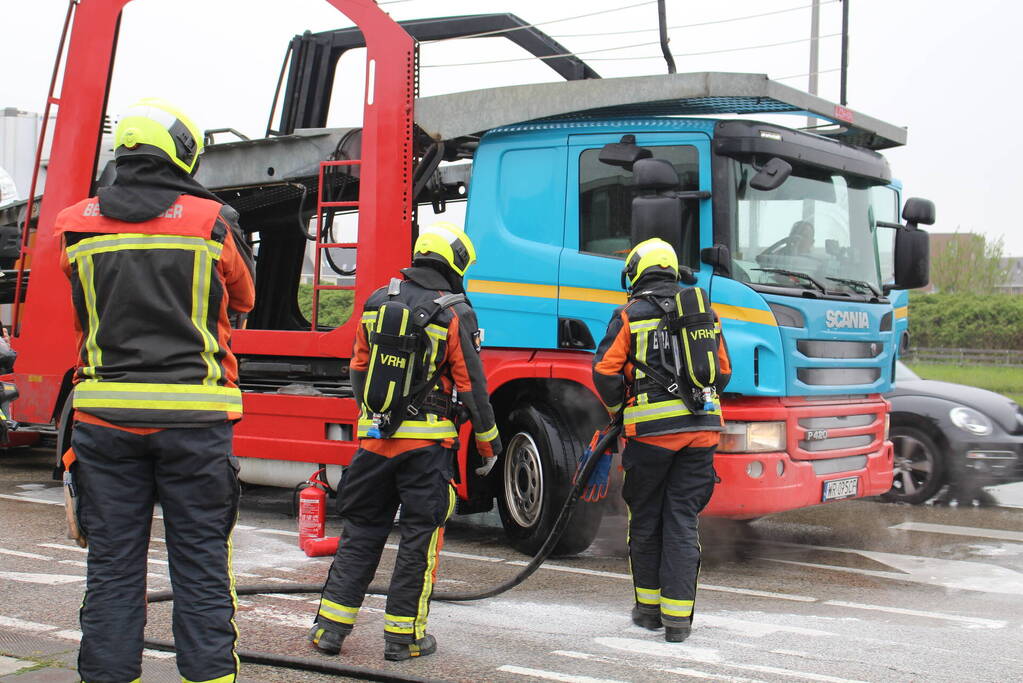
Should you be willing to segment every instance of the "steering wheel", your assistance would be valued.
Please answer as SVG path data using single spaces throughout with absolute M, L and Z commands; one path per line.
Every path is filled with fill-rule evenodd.
M 788 245 L 793 239 L 791 235 L 789 236 L 785 236 L 769 246 L 759 253 L 755 258 L 758 264 L 763 265 L 762 258 L 773 254 L 780 250 L 783 247 Z

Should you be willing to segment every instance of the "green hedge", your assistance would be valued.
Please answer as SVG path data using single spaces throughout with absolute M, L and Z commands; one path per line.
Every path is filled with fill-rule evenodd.
M 348 320 L 352 314 L 354 293 L 349 290 L 321 290 L 319 294 L 319 306 L 318 325 L 336 327 Z M 307 284 L 300 284 L 297 297 L 300 310 L 307 319 L 311 318 L 312 286 Z
M 1023 297 L 1003 294 L 988 295 L 920 294 L 913 293 L 910 298 L 909 313 L 910 342 L 912 347 L 935 348 L 1008 349 L 1023 350 Z

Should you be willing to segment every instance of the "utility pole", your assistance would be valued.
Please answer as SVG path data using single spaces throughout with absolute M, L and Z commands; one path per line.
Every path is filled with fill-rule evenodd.
M 848 38 L 849 16 L 849 6 L 850 0 L 841 0 L 843 6 L 842 19 L 841 71 L 840 98 L 840 105 L 845 106 L 847 103 L 847 81 L 848 59 Z
M 811 32 L 809 66 L 808 92 L 814 95 L 818 94 L 819 58 L 819 31 L 820 9 L 819 0 L 813 0 L 811 8 Z M 811 116 L 807 118 L 807 128 L 814 128 L 817 124 L 817 119 Z

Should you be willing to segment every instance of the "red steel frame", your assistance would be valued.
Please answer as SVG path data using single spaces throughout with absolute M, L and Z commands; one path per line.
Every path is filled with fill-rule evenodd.
M 130 0 L 84 0 L 70 5 L 68 17 L 73 23 L 60 99 L 49 96 L 46 104 L 59 106 L 45 195 L 40 208 L 35 242 L 30 247 L 26 222 L 20 266 L 32 263 L 31 283 L 23 310 L 17 306 L 14 344 L 19 356 L 14 379 L 22 393 L 13 406 L 15 420 L 42 425 L 53 421 L 70 386 L 70 372 L 77 362 L 69 284 L 58 266 L 59 245 L 53 238 L 53 225 L 58 211 L 90 195 L 121 11 Z M 316 331 L 318 292 L 329 289 L 354 289 L 356 312 L 369 295 L 408 263 L 411 251 L 413 106 L 415 93 L 416 48 L 413 39 L 371 0 L 325 0 L 359 25 L 367 43 L 367 91 L 364 103 L 362 159 L 327 163 L 323 166 L 361 165 L 359 202 L 323 202 L 324 168 L 320 168 L 316 256 L 325 248 L 356 248 L 356 243 L 323 243 L 319 240 L 325 208 L 359 208 L 359 244 L 377 246 L 359 261 L 355 286 L 320 285 L 320 258 L 315 258 L 312 331 L 235 330 L 232 349 L 241 354 L 350 358 L 358 316 L 328 332 Z M 327 424 L 340 424 L 354 430 L 359 411 L 352 399 L 249 393 L 244 395 L 245 418 L 235 432 L 235 452 L 242 457 L 347 465 L 357 446 L 356 442 L 326 440 Z M 793 460 L 786 452 L 762 454 L 719 454 L 715 464 L 722 482 L 708 508 L 709 514 L 748 517 L 820 503 L 822 477 L 814 474 L 810 460 Z M 567 380 L 592 389 L 589 353 L 565 351 L 487 350 L 482 355 L 491 392 L 518 379 Z M 786 420 L 789 452 L 810 459 L 812 454 L 798 453 L 798 418 L 836 414 L 835 403 L 810 404 L 796 399 L 740 399 L 724 403 L 730 420 Z M 875 437 L 861 480 L 860 495 L 880 494 L 891 485 L 891 443 Z M 875 412 L 882 421 L 886 407 L 879 395 L 837 410 Z M 458 494 L 468 496 L 465 452 L 462 448 Z M 746 474 L 746 466 L 756 459 L 764 465 L 765 475 L 755 480 Z M 883 431 L 876 421 L 868 430 L 877 437 Z M 786 466 L 780 477 L 775 470 L 779 460 Z M 471 441 L 465 425 L 462 443 Z

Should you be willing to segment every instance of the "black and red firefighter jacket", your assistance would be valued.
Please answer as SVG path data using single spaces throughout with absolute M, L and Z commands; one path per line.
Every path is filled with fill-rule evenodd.
M 58 215 L 55 234 L 64 244 L 60 262 L 71 283 L 80 356 L 76 370 L 73 403 L 78 421 L 128 428 L 160 428 L 210 425 L 242 417 L 242 398 L 237 383 L 237 361 L 230 348 L 230 314 L 250 311 L 255 297 L 251 257 L 234 224 L 236 212 L 214 200 L 183 193 L 155 218 L 137 222 L 118 221 L 100 213 L 100 200 L 91 197 L 67 208 Z

